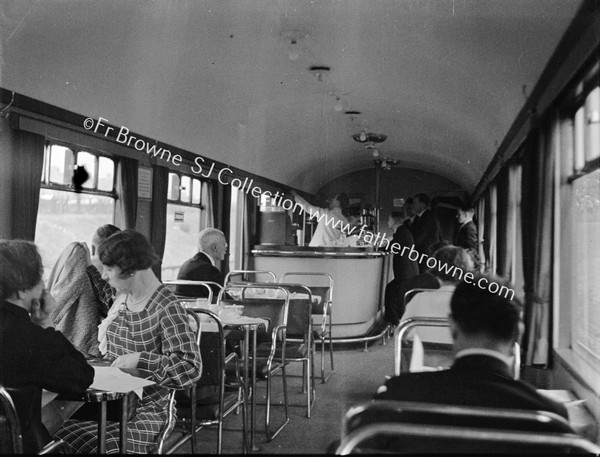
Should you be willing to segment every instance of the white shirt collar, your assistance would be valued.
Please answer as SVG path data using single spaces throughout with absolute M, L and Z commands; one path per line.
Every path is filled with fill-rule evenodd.
M 419 213 L 418 214 L 419 217 L 421 217 L 423 213 L 427 211 L 427 208 L 425 209 Z
M 212 257 L 211 255 L 204 251 L 200 250 L 199 252 L 200 252 L 207 256 L 209 259 L 211 263 L 214 267 L 216 267 L 215 262 Z
M 512 357 L 508 357 L 501 353 L 497 351 L 488 349 L 480 348 L 470 348 L 459 351 L 455 356 L 455 359 L 466 356 L 473 355 L 484 355 L 488 356 L 493 357 L 505 363 L 509 368 L 513 366 Z

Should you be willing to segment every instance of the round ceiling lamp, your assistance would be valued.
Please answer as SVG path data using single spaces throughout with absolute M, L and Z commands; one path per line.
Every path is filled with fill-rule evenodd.
M 324 79 L 329 73 L 331 69 L 329 66 L 319 65 L 316 65 L 309 67 L 309 71 L 314 75 L 317 80 L 317 81 L 322 82 Z
M 387 139 L 387 135 L 383 134 L 373 133 L 367 132 L 363 130 L 363 131 L 358 134 L 354 134 L 352 137 L 354 140 L 360 143 L 381 143 Z

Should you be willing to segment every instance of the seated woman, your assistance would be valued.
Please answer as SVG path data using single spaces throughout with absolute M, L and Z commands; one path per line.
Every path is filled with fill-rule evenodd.
M 50 316 L 55 306 L 54 298 L 44 289 L 42 260 L 34 243 L 21 240 L 0 240 L 0 384 L 7 388 L 15 404 L 22 432 L 24 453 L 29 454 L 38 452 L 51 439 L 42 422 L 41 411 L 42 389 L 65 394 L 82 394 L 93 381 L 94 371 L 79 351 L 60 332 L 55 330 Z
M 104 277 L 116 290 L 118 295 L 106 318 L 99 327 L 98 337 L 101 351 L 113 366 L 124 368 L 136 368 L 150 373 L 156 384 L 144 388 L 144 396 L 138 403 L 136 414 L 128 423 L 128 450 L 135 453 L 147 453 L 154 443 L 166 422 L 169 388 L 185 388 L 199 379 L 202 367 L 200 353 L 186 313 L 173 293 L 157 279 L 151 269 L 158 259 L 151 245 L 144 235 L 132 230 L 124 230 L 109 237 L 99 245 L 99 257 L 104 269 Z M 81 421 L 71 420 L 55 435 L 66 441 L 76 453 L 97 453 L 97 423 L 93 421 Z M 119 423 L 109 422 L 107 433 L 107 453 L 118 453 Z
M 100 357 L 97 341 L 98 326 L 102 319 L 102 308 L 97 298 L 87 269 L 91 264 L 89 252 L 85 243 L 73 242 L 64 249 L 52 270 L 48 282 L 48 287 L 56 302 L 56 306 L 51 316 L 57 330 L 61 331 L 74 346 L 86 356 Z

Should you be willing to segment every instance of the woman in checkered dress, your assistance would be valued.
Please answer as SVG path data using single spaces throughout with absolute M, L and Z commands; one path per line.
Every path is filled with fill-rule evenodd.
M 114 234 L 99 245 L 99 255 L 104 268 L 104 276 L 119 295 L 99 329 L 100 350 L 115 366 L 123 368 L 135 368 L 149 372 L 156 384 L 144 388 L 143 399 L 139 400 L 135 416 L 127 422 L 128 452 L 148 453 L 166 423 L 169 388 L 182 388 L 190 385 L 199 379 L 202 367 L 199 350 L 186 313 L 170 290 L 160 283 L 150 268 L 158 259 L 147 239 L 140 233 L 130 230 L 125 230 Z M 55 435 L 68 443 L 75 453 L 97 453 L 97 422 L 71 420 Z M 110 421 L 107 428 L 107 453 L 119 453 L 119 423 Z

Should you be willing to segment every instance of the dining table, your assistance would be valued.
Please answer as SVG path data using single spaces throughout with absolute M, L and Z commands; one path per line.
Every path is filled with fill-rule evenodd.
M 106 454 L 107 416 L 108 402 L 120 400 L 119 434 L 119 447 L 122 454 L 127 454 L 127 428 L 129 395 L 134 392 L 140 393 L 144 386 L 154 384 L 154 382 L 149 380 L 151 373 L 138 369 L 110 367 L 111 362 L 101 359 L 88 359 L 88 363 L 94 367 L 95 371 L 94 383 L 82 394 L 60 394 L 44 391 L 42 397 L 42 421 L 51 436 L 86 403 L 92 403 L 99 404 L 98 419 L 98 454 Z

